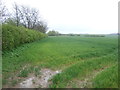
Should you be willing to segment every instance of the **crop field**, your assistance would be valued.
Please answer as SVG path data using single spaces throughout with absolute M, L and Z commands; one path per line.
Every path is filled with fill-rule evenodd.
M 19 87 L 19 83 L 28 79 L 32 76 L 41 78 L 42 73 L 40 72 L 46 70 L 51 70 L 51 72 L 57 71 L 61 72 L 53 76 L 48 80 L 49 84 L 44 87 L 55 88 L 118 88 L 118 39 L 117 35 L 107 35 L 104 37 L 87 37 L 80 35 L 82 36 L 51 36 L 35 42 L 24 44 L 15 49 L 11 51 L 4 51 L 3 54 L 2 59 L 3 57 L 2 64 L 2 71 L 3 75 L 2 82 L 3 87 Z M 38 85 L 33 85 L 37 88 L 42 88 L 43 86 L 34 80 L 33 83 Z

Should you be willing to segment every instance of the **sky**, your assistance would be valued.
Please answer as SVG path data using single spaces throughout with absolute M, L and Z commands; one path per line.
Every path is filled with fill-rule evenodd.
M 66 33 L 64 34 L 70 33 L 87 34 L 104 34 L 117 33 L 118 31 L 118 1 L 120 0 L 4 0 L 5 4 L 8 8 L 10 10 L 12 10 L 12 6 L 14 3 L 15 2 L 20 5 L 23 5 L 35 8 L 39 10 L 41 16 L 47 23 L 49 28 L 48 31 L 51 30 L 55 30 L 61 33 Z

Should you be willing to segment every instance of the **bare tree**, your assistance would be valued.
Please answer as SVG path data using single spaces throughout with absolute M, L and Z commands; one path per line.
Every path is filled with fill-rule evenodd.
M 34 29 L 43 33 L 47 33 L 46 32 L 48 28 L 47 25 L 48 24 L 42 21 L 38 21 L 35 26 Z
M 13 22 L 15 19 L 16 23 L 16 26 L 22 25 L 23 26 L 30 29 L 34 29 L 44 33 L 47 31 L 47 24 L 45 22 L 41 21 L 41 18 L 39 16 L 39 11 L 37 9 L 28 7 L 21 5 L 21 6 L 16 4 L 15 2 L 13 9 L 14 8 L 13 20 L 12 18 Z
M 30 9 L 26 7 L 22 6 L 22 14 L 24 15 L 22 15 L 24 18 L 26 27 L 29 28 L 30 28 L 30 18 L 31 20 L 30 15 Z
M 0 0 L 0 22 L 3 23 L 9 16 L 8 10 L 7 9 L 5 5 L 2 1 L 3 0 Z
M 1 17 L 6 15 L 5 14 L 6 9 L 5 4 L 4 6 L 1 0 L 0 2 L 0 15 Z
M 26 6 L 21 6 L 21 8 L 19 10 L 21 18 L 21 21 L 22 23 L 26 28 L 33 29 L 37 30 L 44 33 L 47 31 L 47 24 L 45 22 L 41 21 L 41 18 L 39 16 L 39 11 L 37 9 L 33 8 L 25 7 Z
M 14 15 L 15 13 L 14 17 L 16 21 L 16 26 L 19 26 L 20 22 L 20 14 L 19 10 L 20 12 L 19 7 L 15 2 L 14 4 L 14 8 L 13 6 L 14 10 Z
M 38 23 L 39 19 L 39 11 L 35 9 L 32 9 L 31 12 L 31 19 L 32 23 L 31 24 L 31 28 L 34 29 L 36 24 Z
M 22 6 L 22 10 L 20 11 L 22 11 L 21 16 L 22 17 L 25 24 L 27 28 L 32 28 L 33 30 L 36 25 L 36 22 L 37 24 L 40 18 L 39 15 L 39 11 L 38 10 L 34 8 L 30 8 L 28 7 Z
M 38 15 L 37 11 L 34 10 L 36 9 L 33 9 L 23 6 L 22 5 L 20 9 L 19 7 L 20 19 L 21 17 L 21 22 L 25 27 L 30 28 L 34 28 L 34 26 L 38 18 L 37 19 Z

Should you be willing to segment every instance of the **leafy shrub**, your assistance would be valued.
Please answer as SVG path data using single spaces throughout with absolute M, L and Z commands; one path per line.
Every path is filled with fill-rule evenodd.
M 23 27 L 18 27 L 7 24 L 4 24 L 2 27 L 2 49 L 5 50 L 10 50 L 24 43 L 28 43 L 32 42 L 36 40 L 39 40 L 47 36 L 45 35 L 47 34 L 44 34 L 40 32 L 33 30 L 27 29 Z

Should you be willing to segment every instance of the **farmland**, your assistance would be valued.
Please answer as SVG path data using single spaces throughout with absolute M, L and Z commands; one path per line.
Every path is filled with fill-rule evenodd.
M 33 42 L 24 44 L 10 51 L 4 51 L 3 54 L 2 66 L 3 74 L 3 87 L 14 87 L 18 84 L 23 81 L 31 75 L 31 73 L 36 75 L 34 76 L 38 77 L 41 73 L 39 72 L 43 69 L 49 69 L 54 71 L 57 70 L 61 70 L 61 73 L 54 75 L 49 81 L 52 83 L 47 87 L 56 88 L 117 88 L 118 86 L 118 57 L 118 51 L 117 53 L 118 47 L 118 39 L 117 35 L 107 35 L 104 37 L 95 37 L 75 36 L 51 36 L 38 41 Z

